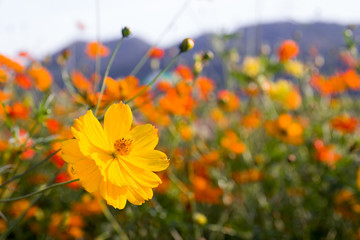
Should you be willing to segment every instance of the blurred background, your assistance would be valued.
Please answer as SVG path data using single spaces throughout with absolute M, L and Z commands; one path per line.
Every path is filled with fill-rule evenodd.
M 360 22 L 360 16 L 358 12 L 360 2 L 356 0 L 346 0 L 342 1 L 328 0 L 325 5 L 323 0 L 305 0 L 299 1 L 277 0 L 255 0 L 251 1 L 229 0 L 179 0 L 175 1 L 161 0 L 136 0 L 132 1 L 118 0 L 30 0 L 0 0 L 0 30 L 2 34 L 0 41 L 0 52 L 13 56 L 20 51 L 26 51 L 40 57 L 59 50 L 76 41 L 91 41 L 99 38 L 103 41 L 113 40 L 120 36 L 120 29 L 125 26 L 129 26 L 133 32 L 133 36 L 142 39 L 151 45 L 158 42 L 161 47 L 168 47 L 177 43 L 185 37 L 198 37 L 205 33 L 229 33 L 237 31 L 241 27 L 277 22 L 298 23 L 309 23 L 320 22 L 338 24 L 355 24 Z
M 0 30 L 2 34 L 0 41 L 0 52 L 19 61 L 24 61 L 18 55 L 25 52 L 37 60 L 48 59 L 51 72 L 56 76 L 60 76 L 56 61 L 52 61 L 66 48 L 73 54 L 68 62 L 70 69 L 83 69 L 93 65 L 94 61 L 88 59 L 85 54 L 86 43 L 93 41 L 100 41 L 112 51 L 121 35 L 121 28 L 128 26 L 132 31 L 132 40 L 124 42 L 109 75 L 115 77 L 122 77 L 128 75 L 152 45 L 164 49 L 166 56 L 159 61 L 159 68 L 164 67 L 174 55 L 179 42 L 186 37 L 194 38 L 196 43 L 193 51 L 212 50 L 215 54 L 215 59 L 204 73 L 212 75 L 215 81 L 221 85 L 223 76 L 221 62 L 217 53 L 226 49 L 236 48 L 240 62 L 245 55 L 259 55 L 262 46 L 270 46 L 274 49 L 285 39 L 294 39 L 301 48 L 300 59 L 308 57 L 310 52 L 320 55 L 329 60 L 323 63 L 322 71 L 330 74 L 336 69 L 342 67 L 341 62 L 336 55 L 344 45 L 343 30 L 349 25 L 355 25 L 360 22 L 358 11 L 360 4 L 357 0 L 332 1 L 313 0 L 292 1 L 282 0 L 256 0 L 250 1 L 228 0 L 180 0 L 176 1 L 158 0 L 149 1 L 143 0 L 130 1 L 118 0 L 61 0 L 0 0 Z M 139 78 L 149 77 L 153 69 L 148 61 L 138 74 Z M 180 64 L 192 64 L 192 53 L 180 58 Z M 227 36 L 226 46 L 219 46 L 223 41 L 216 41 L 213 36 Z M 101 62 L 101 72 L 104 73 L 110 55 Z M 353 33 L 358 40 L 359 31 L 354 27 Z M 272 48 L 267 50 L 272 54 Z

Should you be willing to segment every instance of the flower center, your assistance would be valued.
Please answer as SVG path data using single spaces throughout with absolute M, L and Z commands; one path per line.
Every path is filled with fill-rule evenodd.
M 122 138 L 117 140 L 116 140 L 114 144 L 115 151 L 116 155 L 120 155 L 124 156 L 129 154 L 131 150 L 131 145 L 133 141 L 133 139 L 127 138 L 129 139 Z

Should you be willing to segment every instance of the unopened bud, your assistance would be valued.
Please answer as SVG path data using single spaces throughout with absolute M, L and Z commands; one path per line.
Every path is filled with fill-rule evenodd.
M 207 223 L 207 219 L 205 215 L 201 213 L 195 213 L 193 217 L 195 222 L 199 224 L 200 225 L 205 225 Z
M 203 59 L 204 61 L 208 61 L 214 58 L 214 55 L 212 51 L 206 51 L 203 55 Z
M 181 53 L 186 52 L 193 48 L 195 43 L 194 44 L 194 40 L 190 38 L 187 38 L 183 40 L 179 47 Z
M 122 30 L 122 34 L 123 38 L 124 38 L 128 37 L 131 33 L 131 31 L 128 27 L 124 27 Z

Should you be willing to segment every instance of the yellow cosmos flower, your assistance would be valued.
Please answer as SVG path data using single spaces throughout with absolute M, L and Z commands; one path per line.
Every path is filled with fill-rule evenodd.
M 153 196 L 152 188 L 157 187 L 161 182 L 160 178 L 152 171 L 161 171 L 167 168 L 169 164 L 167 157 L 163 152 L 154 149 L 158 142 L 157 130 L 152 125 L 148 124 L 137 126 L 131 129 L 132 121 L 132 113 L 128 105 L 120 103 L 111 105 L 105 114 L 104 123 L 104 128 L 99 122 L 90 110 L 83 116 L 75 120 L 72 129 L 71 129 L 75 139 L 68 140 L 63 143 L 62 151 L 63 159 L 72 166 L 74 172 L 79 178 L 86 190 L 91 193 L 98 193 L 111 205 L 116 208 L 121 209 L 125 207 L 127 200 L 133 204 L 140 205 Z

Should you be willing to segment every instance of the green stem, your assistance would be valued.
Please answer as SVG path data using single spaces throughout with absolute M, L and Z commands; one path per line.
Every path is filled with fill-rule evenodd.
M 4 199 L 0 199 L 0 202 L 6 202 L 15 201 L 30 197 L 40 193 L 44 192 L 53 188 L 55 188 L 61 186 L 77 181 L 81 180 L 79 179 L 74 179 L 72 180 L 60 183 L 54 184 L 41 190 L 36 191 L 19 197 Z
M 20 178 L 30 172 L 44 163 L 50 159 L 60 151 L 60 149 L 58 149 L 58 150 L 54 152 L 45 158 L 45 159 L 34 165 L 22 173 L 13 177 L 10 179 L 1 184 L 0 187 L 1 188 L 5 186 L 11 182 L 19 178 Z
M 131 72 L 130 75 L 135 76 L 145 63 L 148 59 L 150 55 L 150 53 L 151 49 L 155 46 L 152 47 L 146 52 L 138 63 Z
M 129 240 L 129 238 L 126 234 L 125 232 L 120 225 L 116 220 L 110 211 L 107 206 L 104 202 L 103 200 L 99 200 L 100 205 L 102 210 L 104 214 L 104 215 L 111 224 L 113 228 L 119 235 L 120 239 L 125 240 Z
M 112 54 L 109 62 L 107 66 L 103 80 L 103 81 L 99 97 L 95 111 L 94 115 L 96 116 L 100 105 L 101 99 L 103 95 L 105 88 L 105 84 L 107 76 L 108 78 L 109 71 L 114 59 L 117 52 L 124 38 L 122 37 L 118 42 L 115 48 L 115 49 Z
M 133 97 L 126 101 L 124 102 L 127 104 L 131 102 L 146 91 L 150 86 L 154 84 L 159 77 L 171 67 L 174 62 L 175 62 L 182 52 L 179 52 L 165 68 L 151 81 L 139 92 Z

